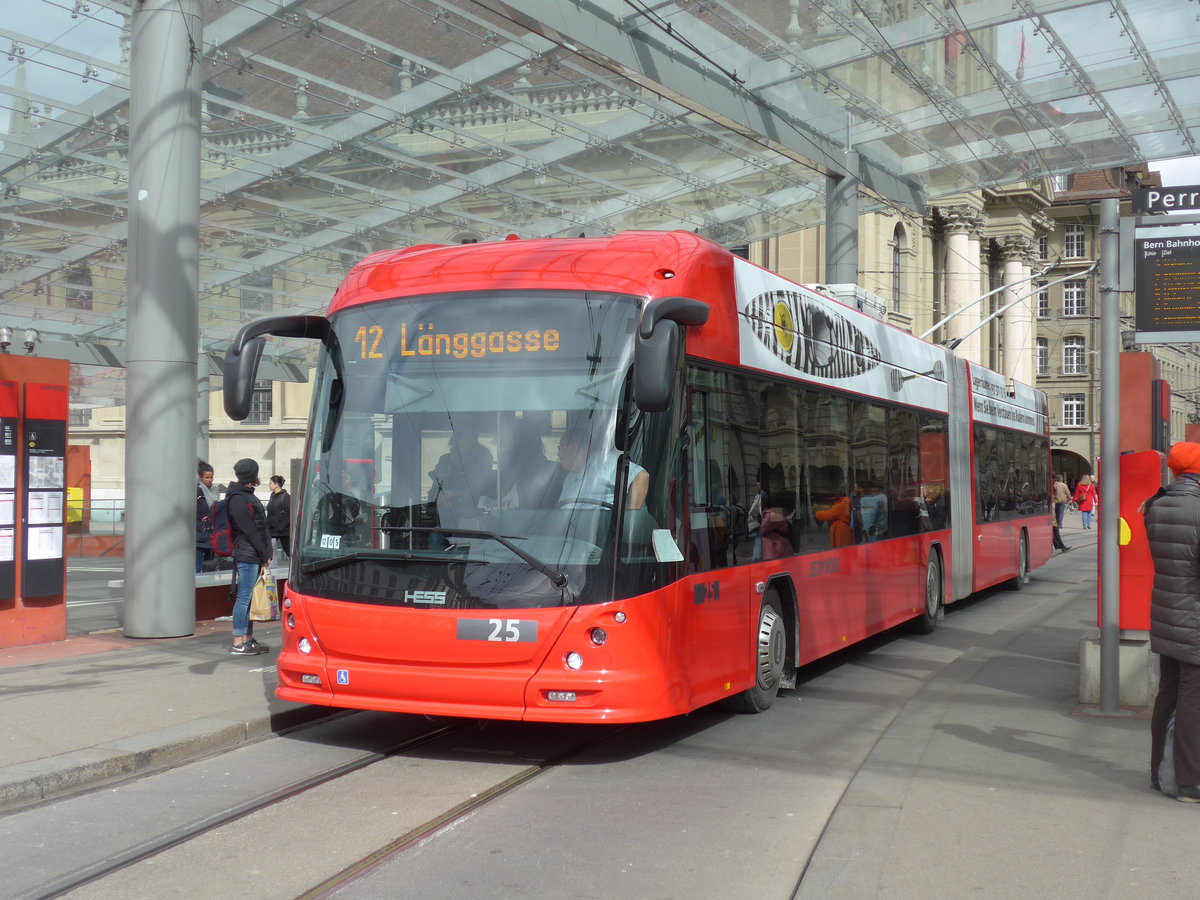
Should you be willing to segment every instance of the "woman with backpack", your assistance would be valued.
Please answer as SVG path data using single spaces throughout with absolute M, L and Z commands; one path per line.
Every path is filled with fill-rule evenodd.
M 253 622 L 248 618 L 252 594 L 261 573 L 269 569 L 272 556 L 272 545 L 267 526 L 266 511 L 253 490 L 259 483 L 257 462 L 251 459 L 240 459 L 234 466 L 235 481 L 229 483 L 224 501 L 234 538 L 233 556 L 236 566 L 237 594 L 232 617 L 232 641 L 231 654 L 236 655 L 254 655 L 266 652 L 271 648 L 253 639 Z

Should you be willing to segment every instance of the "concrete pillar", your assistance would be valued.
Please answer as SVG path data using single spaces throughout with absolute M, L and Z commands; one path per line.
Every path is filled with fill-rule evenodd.
M 826 222 L 826 265 L 825 282 L 831 284 L 858 284 L 858 179 L 850 176 L 827 176 Z M 857 153 L 850 153 L 847 157 L 853 171 L 857 168 Z
M 1032 297 L 1028 296 L 1033 288 L 1027 280 L 1031 271 L 1030 261 L 1033 253 L 1033 242 L 1025 236 L 1011 236 L 1004 239 L 1001 248 L 1004 265 L 1002 279 L 1005 284 L 1019 283 L 1001 293 L 1002 306 L 1007 306 L 1019 298 L 1023 298 L 1004 313 L 1003 338 L 1003 372 L 1007 378 L 1032 385 L 1034 381 L 1034 318 L 1032 312 Z
M 131 638 L 166 638 L 195 632 L 195 505 L 197 394 L 200 111 L 203 39 L 200 0 L 143 0 L 134 6 L 131 32 L 129 226 L 127 372 L 125 635 Z

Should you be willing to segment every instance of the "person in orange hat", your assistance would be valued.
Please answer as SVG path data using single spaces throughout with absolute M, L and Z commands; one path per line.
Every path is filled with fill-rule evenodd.
M 1151 720 L 1151 786 L 1173 794 L 1183 802 L 1200 802 L 1200 631 L 1195 627 L 1200 618 L 1200 443 L 1177 442 L 1168 455 L 1168 465 L 1176 478 L 1143 505 L 1144 519 L 1155 571 L 1151 598 L 1150 625 L 1151 649 L 1159 655 L 1160 680 Z M 1175 785 L 1163 776 L 1167 770 L 1161 768 L 1168 751 L 1173 767 Z M 1174 721 L 1172 745 L 1167 749 L 1166 734 L 1173 715 Z

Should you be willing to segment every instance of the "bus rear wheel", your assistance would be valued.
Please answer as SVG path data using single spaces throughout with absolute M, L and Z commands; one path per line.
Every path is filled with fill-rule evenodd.
M 1019 541 L 1016 575 L 1009 582 L 1010 589 L 1021 592 L 1028 583 L 1030 579 L 1028 565 L 1028 551 L 1026 533 L 1022 531 Z
M 915 632 L 923 634 L 930 634 L 936 629 L 939 613 L 941 609 L 943 600 L 942 593 L 943 589 L 940 557 L 936 551 L 931 551 L 928 562 L 925 582 L 924 605 L 923 612 L 912 620 L 912 628 Z
M 771 707 L 777 695 L 784 672 L 787 646 L 787 629 L 775 599 L 764 599 L 760 608 L 760 615 L 756 637 L 755 684 L 742 692 L 727 699 L 727 706 L 737 712 L 758 713 Z

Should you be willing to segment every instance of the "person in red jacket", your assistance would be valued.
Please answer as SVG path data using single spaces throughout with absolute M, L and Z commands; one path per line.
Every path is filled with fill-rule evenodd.
M 1081 512 L 1082 524 L 1085 529 L 1091 529 L 1094 509 L 1098 501 L 1098 492 L 1091 476 L 1085 473 L 1080 479 L 1073 494 L 1073 499 Z

